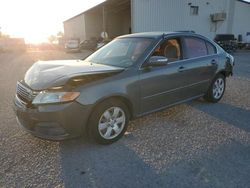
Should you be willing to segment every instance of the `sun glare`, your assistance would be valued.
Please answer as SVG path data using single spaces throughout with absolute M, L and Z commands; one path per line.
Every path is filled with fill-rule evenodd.
M 36 43 L 47 42 L 48 37 L 51 35 L 56 35 L 59 31 L 63 31 L 63 21 L 82 12 L 87 9 L 95 5 L 104 1 L 105 0 L 73 0 L 69 1 L 53 0 L 54 1 L 48 0 L 22 0 L 24 1 L 16 0 L 5 0 L 1 2 L 0 11 L 0 31 L 13 37 L 20 37 L 24 38 L 26 43 Z

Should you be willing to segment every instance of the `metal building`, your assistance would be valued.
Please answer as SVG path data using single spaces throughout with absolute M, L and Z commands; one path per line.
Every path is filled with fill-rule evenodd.
M 88 10 L 65 21 L 64 22 L 64 31 L 66 40 L 73 38 L 82 40 L 89 39 L 93 37 L 99 38 L 102 31 L 107 32 L 110 38 L 113 38 L 120 35 L 130 33 L 131 31 L 131 4 L 130 0 L 108 0 Z
M 182 31 L 191 30 L 206 36 L 212 39 L 217 34 L 234 34 L 235 36 L 242 35 L 243 42 L 247 40 L 247 32 L 250 36 L 250 23 L 248 19 L 250 18 L 250 3 L 240 0 L 106 0 L 106 1 L 74 17 L 69 19 L 64 22 L 64 30 L 66 38 L 77 38 L 81 40 L 89 39 L 92 37 L 99 37 L 101 32 L 106 31 L 111 39 L 117 36 L 130 33 L 152 31 Z

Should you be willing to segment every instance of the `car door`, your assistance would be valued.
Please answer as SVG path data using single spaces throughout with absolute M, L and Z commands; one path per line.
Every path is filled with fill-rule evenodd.
M 182 37 L 183 50 L 184 58 L 179 69 L 180 74 L 182 74 L 182 77 L 186 77 L 183 80 L 185 86 L 182 90 L 183 93 L 185 93 L 185 98 L 187 99 L 201 95 L 202 95 L 207 91 L 210 81 L 214 74 L 217 68 L 217 57 L 215 48 L 212 44 L 207 41 L 197 37 Z
M 186 94 L 182 93 L 182 88 L 186 87 L 186 85 L 191 83 L 186 82 L 185 74 L 182 73 L 181 67 L 183 63 L 181 45 L 180 38 L 170 38 L 172 39 L 167 39 L 158 47 L 156 49 L 152 56 L 164 56 L 170 60 L 165 66 L 142 67 L 139 71 L 140 98 L 141 114 L 148 113 L 178 102 L 184 99 Z

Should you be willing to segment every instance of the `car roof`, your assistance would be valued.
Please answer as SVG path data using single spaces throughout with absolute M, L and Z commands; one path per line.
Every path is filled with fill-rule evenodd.
M 192 31 L 180 31 L 176 32 L 147 32 L 137 33 L 125 35 L 118 37 L 119 38 L 128 38 L 132 37 L 137 38 L 151 38 L 156 39 L 161 37 L 174 36 L 196 36 L 203 37 L 203 36 L 196 34 Z

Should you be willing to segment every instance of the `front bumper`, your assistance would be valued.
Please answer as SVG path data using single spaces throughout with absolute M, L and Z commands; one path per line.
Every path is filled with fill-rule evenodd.
M 80 52 L 80 48 L 65 48 L 66 53 L 67 52 L 71 52 L 73 53 L 76 52 L 74 53 Z
M 29 132 L 33 135 L 42 138 L 52 140 L 62 140 L 74 137 L 81 136 L 85 131 L 86 125 L 91 111 L 91 107 L 82 105 L 74 101 L 75 102 L 60 104 L 56 104 L 44 105 L 38 106 L 34 108 L 29 108 L 16 96 L 14 100 L 14 105 L 13 107 L 16 114 L 17 121 L 25 130 Z

